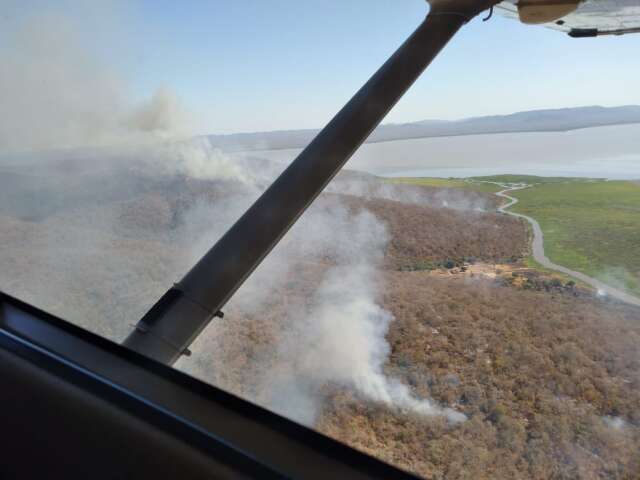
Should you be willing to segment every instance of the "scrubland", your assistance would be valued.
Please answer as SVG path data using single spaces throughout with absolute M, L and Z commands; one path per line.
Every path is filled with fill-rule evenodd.
M 488 181 L 478 181 L 474 182 L 459 178 L 449 178 L 411 177 L 397 177 L 387 180 L 391 182 L 403 184 L 450 188 L 456 188 L 486 193 L 494 193 L 500 190 L 500 187 Z
M 604 304 L 592 298 L 578 298 L 572 294 L 525 290 L 481 280 L 434 278 L 419 272 L 389 272 L 389 287 L 383 302 L 395 316 L 388 335 L 392 350 L 388 367 L 389 373 L 405 380 L 419 395 L 429 395 L 442 404 L 453 405 L 468 416 L 468 421 L 452 428 L 448 423 L 365 405 L 346 394 L 335 395 L 320 421 L 320 430 L 429 478 L 636 478 L 640 471 L 639 443 L 640 367 L 637 344 L 640 340 L 639 312 L 627 306 Z
M 216 320 L 193 345 L 194 355 L 177 366 L 206 381 L 306 423 L 339 440 L 427 478 L 440 479 L 636 479 L 640 474 L 640 309 L 602 299 L 566 281 L 524 267 L 528 252 L 527 227 L 518 219 L 494 213 L 495 199 L 488 193 L 459 188 L 423 185 L 383 187 L 339 185 L 323 195 L 227 307 L 224 320 Z M 85 184 L 72 202 L 33 203 L 36 216 L 24 202 L 38 196 L 11 193 L 0 216 L 0 285 L 2 289 L 119 342 L 137 319 L 206 249 L 260 192 L 233 179 L 196 179 L 183 175 L 147 177 L 129 173 L 124 185 L 121 174 L 111 180 L 118 188 L 94 187 L 109 192 L 94 202 L 85 200 L 97 194 Z M 492 277 L 468 273 L 472 263 L 498 273 Z

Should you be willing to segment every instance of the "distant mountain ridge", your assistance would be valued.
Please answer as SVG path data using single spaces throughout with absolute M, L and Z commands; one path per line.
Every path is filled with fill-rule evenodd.
M 589 106 L 584 107 L 537 110 L 512 113 L 513 114 L 475 117 L 452 121 L 442 120 L 426 120 L 402 124 L 387 124 L 379 126 L 368 139 L 366 143 L 372 143 L 407 139 L 466 135 L 523 132 L 565 131 L 591 127 L 623 124 L 640 123 L 640 106 L 636 105 L 613 107 Z M 260 150 L 298 148 L 306 146 L 318 132 L 317 128 L 303 130 L 286 130 L 266 132 L 242 133 L 226 135 L 208 135 L 204 136 L 213 146 L 225 150 Z

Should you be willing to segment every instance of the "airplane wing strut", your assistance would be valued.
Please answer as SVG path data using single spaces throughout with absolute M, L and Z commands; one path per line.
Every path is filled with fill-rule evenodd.
M 172 364 L 183 354 L 189 354 L 188 347 L 215 315 L 219 315 L 223 306 L 302 214 L 448 42 L 465 23 L 497 2 L 493 0 L 431 0 L 431 8 L 425 20 L 409 38 L 355 95 L 248 210 L 185 276 L 178 284 L 174 285 L 138 323 L 124 344 L 130 348 L 166 364 Z

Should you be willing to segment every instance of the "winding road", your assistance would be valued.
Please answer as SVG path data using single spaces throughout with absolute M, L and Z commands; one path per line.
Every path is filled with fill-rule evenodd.
M 531 217 L 506 210 L 519 202 L 518 199 L 507 195 L 507 192 L 524 189 L 532 185 L 521 185 L 513 187 L 507 187 L 507 185 L 495 183 L 505 189 L 496 193 L 496 195 L 508 200 L 508 202 L 499 207 L 498 211 L 505 214 L 524 219 L 530 223 L 533 229 L 532 255 L 535 260 L 546 268 L 564 273 L 592 286 L 598 290 L 598 294 L 608 296 L 636 306 L 640 306 L 640 298 L 634 296 L 618 289 L 612 287 L 594 278 L 579 272 L 554 263 L 545 255 L 544 248 L 544 238 L 542 230 L 538 222 Z

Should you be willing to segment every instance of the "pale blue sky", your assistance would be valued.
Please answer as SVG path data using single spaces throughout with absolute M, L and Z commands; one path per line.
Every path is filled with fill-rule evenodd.
M 424 0 L 247 0 L 173 1 L 149 0 L 134 2 L 82 2 L 9 1 L 2 14 L 0 30 L 20 24 L 22 18 L 45 13 L 62 17 L 80 31 L 83 46 L 118 76 L 134 99 L 144 99 L 160 86 L 171 88 L 198 117 L 198 133 L 224 133 L 244 131 L 322 127 L 423 19 L 428 9 Z M 559 32 L 523 25 L 496 15 L 490 22 L 475 21 L 465 27 L 388 117 L 385 122 L 403 122 L 432 118 L 450 119 L 539 108 L 590 105 L 640 104 L 640 35 L 574 40 Z

